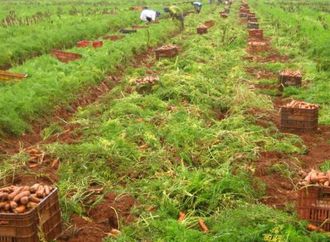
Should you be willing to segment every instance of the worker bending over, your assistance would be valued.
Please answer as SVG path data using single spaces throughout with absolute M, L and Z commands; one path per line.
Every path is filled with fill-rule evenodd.
M 172 5 L 172 6 L 164 8 L 164 11 L 169 13 L 172 18 L 173 19 L 177 19 L 175 20 L 179 21 L 180 25 L 180 30 L 183 31 L 184 27 L 184 15 L 182 10 L 178 7 L 174 5 Z
M 156 18 L 160 16 L 160 12 L 148 9 L 144 9 L 141 13 L 140 18 L 142 21 L 149 22 L 156 21 Z
M 195 9 L 196 13 L 198 13 L 199 14 L 201 10 L 202 6 L 202 4 L 203 3 L 199 2 L 195 1 L 197 2 L 192 2 L 193 5 Z

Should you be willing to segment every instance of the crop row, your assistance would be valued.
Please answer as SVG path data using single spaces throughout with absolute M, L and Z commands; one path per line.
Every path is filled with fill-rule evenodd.
M 292 63 L 274 64 L 269 64 L 267 68 L 278 71 L 282 68 L 300 69 L 304 74 L 304 78 L 303 85 L 309 88 L 296 88 L 292 87 L 288 88 L 284 91 L 285 96 L 294 96 L 295 98 L 304 100 L 308 102 L 321 104 L 320 117 L 321 124 L 330 124 L 330 97 L 329 93 L 330 85 L 327 81 L 330 77 L 330 33 L 329 29 L 330 23 L 330 16 L 326 14 L 310 8 L 302 6 L 294 10 L 289 12 L 280 7 L 280 3 L 271 8 L 263 2 L 257 4 L 255 0 L 251 0 L 260 16 L 262 24 L 266 26 L 266 33 L 270 35 L 274 44 L 284 53 L 292 58 Z
M 128 26 L 138 21 L 138 14 L 134 12 L 117 12 L 121 16 L 113 15 L 107 16 L 105 17 L 101 15 L 90 17 L 72 17 L 68 16 L 63 19 L 55 17 L 52 21 L 45 21 L 33 26 L 20 26 L 3 29 L 0 33 L 0 41 L 3 43 L 0 47 L 1 56 L 0 57 L 0 66 L 5 66 L 9 64 L 13 65 L 36 55 L 47 53 L 54 48 L 63 48 L 73 46 L 78 40 L 92 38 L 104 34 L 110 30 L 115 31 L 123 27 Z
M 139 12 L 129 10 L 130 3 L 124 1 L 121 5 L 113 5 L 110 7 L 91 7 L 77 6 L 72 3 L 59 7 L 52 5 L 48 7 L 43 6 L 44 11 L 34 11 L 40 7 L 36 6 L 27 9 L 23 6 L 19 6 L 13 10 L 13 8 L 8 6 L 7 14 L 0 22 L 0 42 L 3 43 L 0 47 L 0 68 L 5 68 L 22 63 L 25 60 L 38 55 L 47 53 L 54 48 L 65 48 L 72 47 L 78 40 L 85 39 L 94 38 L 103 34 L 110 30 L 115 31 L 120 28 L 128 26 L 139 21 Z M 157 3 L 151 7 L 161 10 L 163 6 Z M 0 7 L 1 11 L 5 7 Z M 23 15 L 19 14 L 17 12 L 23 13 Z
M 140 30 L 136 33 L 116 42 L 106 42 L 102 48 L 96 49 L 73 49 L 70 51 L 81 53 L 84 57 L 79 61 L 66 64 L 60 62 L 49 55 L 45 55 L 28 61 L 22 65 L 15 68 L 12 70 L 22 73 L 27 73 L 31 76 L 23 81 L 9 85 L 5 85 L 0 88 L 0 108 L 2 115 L 0 118 L 0 128 L 3 133 L 4 131 L 18 134 L 24 132 L 28 127 L 28 123 L 32 120 L 43 115 L 49 115 L 51 109 L 56 105 L 61 105 L 71 99 L 88 85 L 92 85 L 103 79 L 108 72 L 115 71 L 116 67 L 125 65 L 131 59 L 133 55 L 144 51 L 149 45 L 154 46 L 160 41 L 165 38 L 177 28 L 168 20 L 164 20 L 160 25 L 152 25 L 146 30 Z

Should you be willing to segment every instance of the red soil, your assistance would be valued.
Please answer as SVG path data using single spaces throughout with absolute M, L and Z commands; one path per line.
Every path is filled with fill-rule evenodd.
M 120 225 L 129 223 L 134 220 L 134 216 L 130 213 L 132 208 L 136 203 L 135 199 L 128 194 L 118 195 L 114 193 L 108 193 L 105 197 L 103 202 L 95 207 L 89 210 L 88 214 L 88 218 L 75 215 L 72 216 L 70 221 L 73 226 L 68 228 L 60 237 L 58 241 L 81 242 L 101 242 L 105 236 L 115 236 L 115 232 L 120 229 Z

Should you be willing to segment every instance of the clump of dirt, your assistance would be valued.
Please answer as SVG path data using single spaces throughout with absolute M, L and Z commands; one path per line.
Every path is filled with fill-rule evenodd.
M 120 230 L 120 223 L 127 224 L 131 222 L 135 219 L 131 212 L 132 207 L 136 204 L 136 200 L 128 194 L 118 195 L 114 193 L 109 193 L 104 197 L 104 201 L 100 204 L 93 208 L 88 211 L 88 218 L 84 218 L 74 215 L 71 218 L 71 223 L 74 225 L 64 233 L 59 239 L 59 241 L 80 242 L 101 242 L 103 238 L 109 235 L 113 235 L 113 230 Z
M 101 225 L 99 225 L 95 223 L 91 220 L 77 216 L 78 215 L 73 215 L 71 218 L 70 222 L 75 226 L 71 228 L 72 229 L 66 231 L 58 240 L 59 241 L 80 242 L 102 242 L 103 238 L 111 231 L 110 228 L 105 227 Z
M 136 202 L 134 198 L 127 194 L 117 196 L 116 194 L 110 193 L 104 198 L 104 202 L 89 211 L 89 215 L 96 223 L 108 225 L 112 228 L 118 229 L 121 221 L 128 223 L 133 221 L 134 217 L 130 213 L 131 208 L 135 205 Z

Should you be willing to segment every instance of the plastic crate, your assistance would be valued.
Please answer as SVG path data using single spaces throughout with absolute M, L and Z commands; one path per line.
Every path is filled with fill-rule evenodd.
M 61 234 L 62 230 L 61 221 L 61 216 L 57 189 L 54 189 L 48 196 L 43 199 L 37 207 L 25 213 L 21 214 L 4 213 L 0 213 L 0 242 L 40 242 L 38 233 L 41 232 L 41 233 L 47 241 L 51 241 Z
M 298 198 L 296 206 L 298 217 L 301 219 L 306 220 L 315 225 L 321 228 L 326 231 L 330 231 L 330 187 L 311 186 L 303 188 L 298 191 Z
M 227 18 L 229 16 L 228 13 L 224 12 L 220 12 L 220 16 L 223 18 Z
M 249 21 L 247 25 L 248 29 L 259 29 L 259 24 L 256 22 L 251 22 Z
M 53 50 L 52 53 L 52 55 L 58 59 L 60 61 L 66 63 L 80 59 L 83 56 L 81 55 L 76 53 L 66 52 L 59 50 Z
M 241 7 L 239 12 L 241 13 L 245 13 L 246 14 L 250 13 L 249 9 L 244 7 Z
M 94 48 L 99 48 L 103 46 L 103 41 L 94 41 L 93 40 L 92 45 Z
M 0 80 L 6 80 L 21 79 L 25 78 L 29 75 L 25 74 L 13 73 L 11 72 L 0 70 Z
M 248 29 L 249 37 L 250 39 L 263 40 L 263 30 L 259 29 L 250 29 L 249 31 Z
M 241 18 L 247 19 L 248 16 L 247 13 L 240 13 L 239 16 Z
M 268 46 L 266 42 L 262 41 L 250 41 L 248 42 L 249 50 L 254 53 L 255 52 L 263 52 L 268 50 Z
M 291 86 L 293 86 L 300 87 L 302 83 L 302 75 L 299 73 L 294 75 L 287 71 L 284 71 L 280 73 L 278 78 L 279 80 L 280 85 L 284 87 Z
M 204 24 L 207 28 L 210 28 L 214 26 L 215 25 L 215 21 L 211 20 L 207 20 L 209 21 L 205 21 Z
M 200 34 L 206 34 L 208 32 L 208 28 L 204 26 L 201 26 L 197 27 L 197 33 Z
M 251 22 L 257 23 L 258 21 L 259 20 L 255 17 L 248 17 L 248 21 Z
M 77 42 L 76 46 L 79 48 L 85 48 L 89 46 L 91 42 L 87 40 L 84 40 Z
M 282 130 L 290 130 L 305 131 L 305 132 L 317 130 L 318 126 L 318 108 L 312 109 L 307 109 L 288 107 L 283 106 L 280 110 L 280 126 Z
M 157 59 L 159 59 L 161 57 L 173 57 L 177 55 L 179 51 L 178 52 L 178 47 L 176 46 L 171 46 L 173 47 L 168 47 L 166 48 L 162 47 L 155 50 L 156 58 Z

